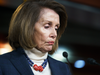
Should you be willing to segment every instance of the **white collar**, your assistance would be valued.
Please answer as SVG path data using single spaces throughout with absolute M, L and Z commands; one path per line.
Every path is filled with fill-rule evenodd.
M 47 59 L 48 53 L 49 52 L 44 53 L 39 50 L 35 48 L 34 48 L 30 50 L 25 50 L 25 52 L 30 59 L 33 60 L 37 61 Z

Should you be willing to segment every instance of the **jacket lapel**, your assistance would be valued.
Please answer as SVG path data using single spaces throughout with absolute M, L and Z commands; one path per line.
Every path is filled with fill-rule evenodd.
M 52 59 L 52 58 L 48 56 L 49 65 L 51 70 L 52 75 L 62 75 L 60 69 L 59 64 Z
M 34 75 L 28 63 L 24 54 L 25 53 L 23 49 L 21 48 L 18 49 L 13 52 L 12 51 L 12 55 L 11 59 L 10 59 L 12 63 L 19 72 L 21 75 Z

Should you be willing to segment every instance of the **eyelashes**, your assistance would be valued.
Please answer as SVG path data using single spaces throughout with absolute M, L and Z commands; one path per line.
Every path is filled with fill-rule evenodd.
M 44 26 L 45 29 L 49 28 L 49 26 Z
M 46 29 L 50 28 L 51 26 L 52 25 L 47 24 L 43 27 Z M 59 30 L 57 29 L 59 28 L 57 24 L 55 27 L 55 30 Z
M 59 28 L 55 28 L 56 32 L 58 29 Z

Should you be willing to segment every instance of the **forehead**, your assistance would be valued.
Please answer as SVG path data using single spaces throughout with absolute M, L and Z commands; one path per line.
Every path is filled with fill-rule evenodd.
M 56 19 L 58 22 L 59 20 L 59 16 L 54 10 L 47 8 L 43 8 L 40 13 L 39 18 L 40 19 L 46 20 L 45 19 L 47 20 L 54 19 Z

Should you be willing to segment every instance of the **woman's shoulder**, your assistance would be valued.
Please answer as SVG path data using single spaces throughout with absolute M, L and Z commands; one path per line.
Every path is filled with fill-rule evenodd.
M 48 60 L 53 62 L 54 63 L 61 65 L 67 65 L 67 64 L 61 61 L 55 59 L 50 56 L 48 56 Z
M 16 49 L 10 52 L 0 55 L 0 59 L 9 59 L 13 54 L 13 56 L 17 56 L 21 54 L 22 52 L 23 54 L 23 49 L 21 48 L 17 48 L 19 49 Z
M 17 50 L 13 50 L 13 51 L 0 55 L 0 66 L 7 63 L 7 64 L 10 63 L 11 60 L 16 58 L 16 57 L 20 56 L 20 54 Z
M 11 52 L 10 52 L 0 55 L 0 60 L 7 59 L 9 59 L 13 51 Z
M 48 55 L 48 59 L 49 65 L 54 66 L 62 72 L 62 75 L 71 75 L 70 69 L 69 65 L 65 63 L 55 59 L 49 56 Z
M 10 61 L 11 55 L 10 57 L 11 52 L 10 52 L 8 53 L 7 53 L 0 55 L 0 67 L 6 65 L 4 64 L 8 64 Z

